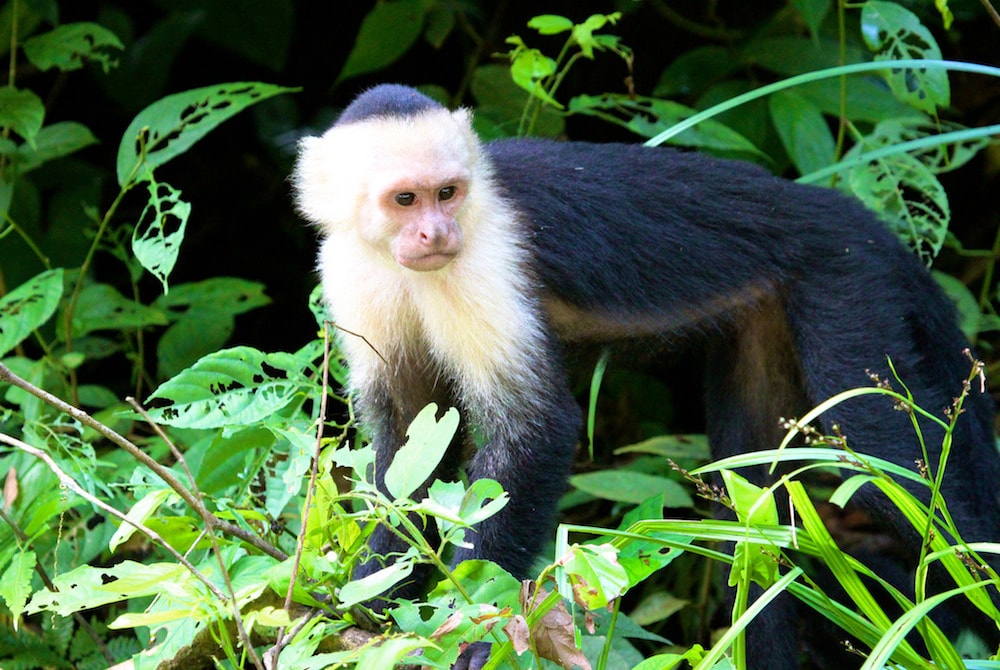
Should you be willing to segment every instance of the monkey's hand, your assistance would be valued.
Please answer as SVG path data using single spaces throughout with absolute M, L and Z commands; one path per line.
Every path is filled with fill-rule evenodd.
M 475 642 L 470 645 L 460 656 L 452 668 L 452 670 L 481 670 L 489 659 L 491 646 L 489 642 Z

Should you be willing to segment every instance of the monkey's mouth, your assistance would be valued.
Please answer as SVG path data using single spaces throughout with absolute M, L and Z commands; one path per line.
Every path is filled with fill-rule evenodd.
M 439 252 L 410 257 L 397 256 L 397 262 L 404 267 L 411 270 L 422 272 L 427 272 L 439 270 L 448 265 L 455 257 L 458 253 Z

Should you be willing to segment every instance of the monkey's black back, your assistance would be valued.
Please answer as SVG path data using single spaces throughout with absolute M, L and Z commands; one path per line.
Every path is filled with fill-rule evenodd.
M 709 355 L 708 396 L 709 435 L 716 458 L 778 445 L 778 416 L 794 416 L 847 389 L 871 385 L 870 371 L 899 388 L 888 366 L 887 357 L 920 406 L 941 416 L 959 394 L 972 365 L 962 351 L 970 346 L 956 324 L 955 310 L 922 264 L 857 202 L 831 189 L 801 185 L 775 177 L 753 164 L 641 146 L 514 140 L 487 144 L 498 184 L 523 214 L 523 236 L 535 259 L 543 296 L 611 317 L 644 314 L 676 330 L 720 341 Z M 1000 526 L 996 487 L 1000 471 L 993 430 L 994 405 L 990 397 L 976 388 L 969 394 L 956 430 L 943 493 L 966 541 L 996 540 Z M 856 451 L 875 455 L 912 469 L 923 454 L 909 414 L 891 409 L 889 399 L 868 395 L 836 406 L 823 417 L 825 426 L 839 425 Z M 900 513 L 877 492 L 862 489 L 856 500 L 916 552 L 916 536 Z M 924 419 L 920 424 L 933 468 L 940 454 L 943 430 Z M 771 646 L 793 620 L 771 617 L 772 629 L 756 633 Z M 797 379 L 793 387 L 767 380 L 792 369 Z M 756 308 L 735 297 L 756 296 Z M 793 391 L 803 397 L 789 403 Z

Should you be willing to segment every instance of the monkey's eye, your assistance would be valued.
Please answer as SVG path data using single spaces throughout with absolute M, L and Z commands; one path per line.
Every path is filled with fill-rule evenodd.
M 440 201 L 446 201 L 452 199 L 456 195 L 457 189 L 455 186 L 447 186 L 440 189 L 438 196 Z
M 415 201 L 416 197 L 414 193 L 410 192 L 403 192 L 395 195 L 395 199 L 396 203 L 402 206 L 406 207 L 412 205 Z

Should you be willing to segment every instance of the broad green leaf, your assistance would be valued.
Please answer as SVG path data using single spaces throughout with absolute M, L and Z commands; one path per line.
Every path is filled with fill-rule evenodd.
M 473 95 L 478 102 L 474 119 L 474 123 L 477 134 L 485 140 L 509 136 L 515 133 L 529 97 L 528 93 L 515 83 L 511 77 L 510 68 L 502 65 L 487 65 L 476 68 L 472 78 L 471 87 Z M 558 137 L 565 132 L 565 118 L 555 109 L 548 106 L 542 106 L 533 127 L 532 135 L 544 137 Z
M 509 44 L 513 44 L 515 48 L 509 54 L 511 59 L 510 76 L 519 87 L 531 95 L 561 110 L 563 106 L 548 93 L 542 85 L 542 81 L 556 73 L 556 61 L 544 54 L 538 49 L 528 48 L 518 36 L 512 36 L 505 41 Z
M 229 341 L 235 326 L 235 321 L 232 315 L 223 311 L 216 313 L 208 311 L 199 311 L 184 316 L 171 325 L 163 334 L 157 342 L 157 372 L 160 378 L 170 378 L 178 374 L 201 358 L 219 350 Z
M 164 97 L 147 107 L 135 117 L 124 133 L 119 146 L 116 164 L 119 185 L 124 186 L 134 180 L 144 179 L 158 167 L 184 152 L 218 125 L 250 106 L 274 96 L 296 90 L 258 82 L 236 82 L 203 87 Z
M 573 26 L 573 40 L 586 58 L 593 59 L 595 50 L 602 50 L 606 48 L 612 48 L 617 45 L 618 36 L 602 35 L 593 34 L 609 23 L 615 24 L 621 16 L 620 12 L 606 15 L 600 14 L 591 15 L 583 22 Z
M 965 126 L 949 121 L 931 121 L 922 115 L 909 118 L 893 118 L 880 121 L 871 132 L 864 136 L 860 147 L 849 152 L 848 157 L 862 150 L 866 152 L 883 147 L 940 135 L 946 133 L 965 130 Z M 909 153 L 935 174 L 952 171 L 964 165 L 980 151 L 989 146 L 990 138 L 981 136 L 954 143 L 941 143 Z
M 730 469 L 721 471 L 723 481 L 740 523 L 747 527 L 747 537 L 756 537 L 752 526 L 761 525 L 776 525 L 779 519 L 776 504 L 771 491 L 758 487 Z M 729 577 L 728 586 L 735 586 L 741 582 L 753 581 L 766 587 L 773 585 L 779 578 L 778 562 L 764 551 L 768 544 L 745 539 L 736 543 L 734 558 Z
M 847 185 L 852 193 L 887 222 L 896 235 L 928 261 L 938 254 L 944 243 L 950 219 L 950 206 L 947 194 L 941 183 L 925 165 L 911 155 L 897 154 L 851 168 L 848 172 Z M 848 155 L 852 155 L 858 144 Z
M 791 0 L 791 5 L 797 10 L 809 29 L 810 33 L 815 40 L 818 37 L 819 29 L 830 8 L 831 0 Z
M 168 488 L 150 490 L 130 509 L 126 516 L 128 520 L 138 524 L 144 524 L 149 517 L 167 500 L 174 494 L 172 490 Z M 135 526 L 129 523 L 122 522 L 112 537 L 109 543 L 109 551 L 113 553 L 117 547 L 128 540 L 136 531 Z
M 869 60 L 868 53 L 861 47 L 854 44 L 842 45 L 845 50 L 842 58 L 841 52 L 842 46 L 835 37 L 823 37 L 816 39 L 804 36 L 774 35 L 765 30 L 763 36 L 753 39 L 741 49 L 739 58 L 731 58 L 733 68 L 739 68 L 742 60 L 779 74 L 790 76 L 845 64 L 850 64 Z M 839 90 L 839 80 L 836 84 Z
M 35 146 L 36 136 L 42 127 L 45 114 L 45 108 L 40 98 L 33 92 L 26 90 L 20 90 L 10 86 L 2 86 L 0 90 L 0 128 L 9 129 L 21 136 L 31 146 Z
M 621 470 L 606 470 L 575 475 L 570 478 L 570 484 L 576 488 L 603 499 L 618 502 L 639 504 L 654 496 L 662 495 L 663 506 L 674 508 L 685 508 L 694 506 L 687 489 L 674 480 L 644 473 Z
M 680 549 L 667 546 L 664 542 L 669 541 L 678 544 L 690 544 L 692 537 L 642 529 L 641 533 L 646 536 L 647 540 L 630 539 L 619 547 L 618 561 L 628 574 L 630 587 L 641 582 L 654 572 L 664 567 L 684 552 Z M 634 524 L 651 520 L 662 519 L 663 509 L 655 496 L 627 512 L 619 525 L 619 530 L 628 530 Z M 596 542 L 606 542 L 609 538 L 598 538 Z
M 739 60 L 734 58 L 731 50 L 721 46 L 712 45 L 693 48 L 679 55 L 663 70 L 653 92 L 654 97 L 665 98 L 700 94 L 708 84 L 720 80 L 740 66 Z
M 414 565 L 412 560 L 398 560 L 384 568 L 362 578 L 353 580 L 341 587 L 338 594 L 341 607 L 348 608 L 358 603 L 368 601 L 386 592 L 401 581 L 410 576 Z
M 396 499 L 407 498 L 419 487 L 428 480 L 440 462 L 448 448 L 459 424 L 459 414 L 457 409 L 451 407 L 445 412 L 440 421 L 436 420 L 437 404 L 430 403 L 420 411 L 411 423 L 407 431 L 407 441 L 397 452 L 385 473 L 385 486 L 390 495 Z
M 63 292 L 63 269 L 46 270 L 25 282 L 0 299 L 0 356 L 4 355 L 29 336 L 32 331 L 41 326 L 49 320 L 57 308 Z
M 186 283 L 174 286 L 170 294 L 160 296 L 153 302 L 153 306 L 166 312 L 172 320 L 180 320 L 190 313 L 206 311 L 220 312 L 229 315 L 238 315 L 265 305 L 272 301 L 265 295 L 265 287 L 262 283 L 234 277 L 214 277 L 202 281 Z
M 195 578 L 182 565 L 175 563 L 160 563 L 144 564 L 128 560 L 106 568 L 83 565 L 52 578 L 57 591 L 42 590 L 34 593 L 25 611 L 31 614 L 47 611 L 63 616 L 68 616 L 75 612 L 98 607 L 122 600 L 162 594 L 167 586 L 178 587 Z
M 290 354 L 282 353 L 265 354 L 251 347 L 236 347 L 217 352 L 204 357 L 187 370 L 161 385 L 149 399 L 159 406 L 149 412 L 157 422 L 177 427 L 194 428 L 212 428 L 226 426 L 239 426 L 264 421 L 292 401 L 305 383 L 298 360 Z
M 0 596 L 6 604 L 11 615 L 13 628 L 16 631 L 28 598 L 31 592 L 31 583 L 37 559 L 34 551 L 29 550 L 25 551 L 17 551 L 8 565 L 0 576 Z
M 424 0 L 397 0 L 389 2 L 383 0 L 376 3 L 363 20 L 353 47 L 337 79 L 338 83 L 350 77 L 379 70 L 395 62 L 405 54 L 420 36 L 427 6 Z
M 772 119 L 786 152 L 800 174 L 807 174 L 833 163 L 835 158 L 835 139 L 821 111 L 806 98 L 791 90 L 785 90 L 776 93 L 769 97 L 768 102 Z
M 437 646 L 427 640 L 410 637 L 397 637 L 384 640 L 377 645 L 371 645 L 364 648 L 354 670 L 382 670 L 395 667 L 400 663 L 408 659 L 413 652 L 424 648 Z
M 871 0 L 863 4 L 861 18 L 861 33 L 866 44 L 875 54 L 876 60 L 923 59 L 942 59 L 941 51 L 930 31 L 922 25 L 916 15 L 896 3 Z M 918 109 L 931 114 L 936 108 L 950 105 L 950 89 L 947 71 L 942 69 L 891 68 L 891 61 L 885 75 L 890 87 L 897 98 Z
M 546 14 L 532 17 L 527 23 L 528 27 L 536 30 L 543 35 L 553 35 L 572 30 L 574 25 L 572 20 L 566 17 L 557 15 Z
M 86 126 L 75 122 L 61 122 L 42 127 L 36 136 L 34 146 L 26 144 L 18 148 L 18 171 L 22 174 L 34 169 L 47 162 L 70 154 L 98 142 L 96 138 Z
M 85 61 L 99 62 L 105 73 L 117 64 L 117 53 L 125 48 L 116 35 L 99 24 L 87 22 L 60 25 L 48 32 L 28 38 L 23 45 L 25 54 L 32 63 L 42 71 L 55 67 L 63 71 L 71 71 L 83 67 Z
M 642 453 L 656 455 L 676 460 L 683 459 L 694 459 L 702 461 L 706 461 L 712 458 L 706 434 L 675 434 L 658 436 L 630 445 L 615 450 L 615 454 L 632 453 Z
M 629 584 L 628 574 L 617 560 L 617 552 L 614 547 L 608 544 L 601 545 L 572 545 L 568 554 L 560 558 L 558 562 L 565 569 L 573 591 L 574 600 L 582 606 L 589 610 L 605 607 L 613 600 L 623 594 Z
M 428 491 L 428 497 L 413 508 L 415 512 L 433 515 L 443 538 L 453 542 L 461 542 L 461 535 L 457 539 L 452 536 L 452 530 L 458 527 L 462 528 L 474 525 L 495 514 L 508 503 L 509 499 L 498 482 L 491 479 L 480 479 L 473 482 L 467 489 L 461 482 L 448 482 L 434 481 Z
M 150 177 L 147 182 L 149 199 L 133 230 L 132 241 L 132 249 L 136 258 L 145 269 L 156 277 L 162 284 L 166 294 L 169 289 L 167 279 L 177 260 L 191 210 L 191 204 L 180 199 L 181 192 L 167 184 Z
M 152 306 L 165 312 L 173 323 L 163 334 L 157 343 L 157 371 L 161 378 L 173 377 L 202 357 L 218 350 L 226 344 L 233 332 L 234 316 L 267 304 L 271 301 L 265 294 L 263 284 L 233 277 L 218 277 L 200 281 L 173 286 L 169 294 L 158 296 Z
M 105 284 L 90 284 L 81 290 L 72 319 L 72 330 L 75 337 L 97 330 L 116 330 L 167 325 L 167 319 L 162 311 L 138 303 L 123 296 L 112 286 Z
M 451 573 L 455 581 L 444 579 L 428 594 L 426 603 L 404 601 L 390 613 L 401 629 L 427 637 L 433 637 L 440 647 L 424 650 L 423 659 L 437 667 L 450 667 L 468 642 L 483 639 L 490 629 L 502 625 L 510 614 L 520 614 L 519 598 L 522 584 L 496 564 L 481 560 L 467 560 L 458 565 Z M 462 584 L 463 591 L 459 592 L 455 583 Z M 466 594 L 471 602 L 466 601 Z

